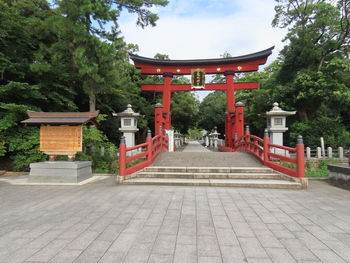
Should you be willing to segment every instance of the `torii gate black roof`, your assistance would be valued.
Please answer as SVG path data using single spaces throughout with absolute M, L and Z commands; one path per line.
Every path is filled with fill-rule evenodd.
M 135 62 L 140 63 L 152 65 L 157 65 L 180 66 L 188 66 L 205 65 L 228 64 L 232 63 L 243 62 L 265 58 L 272 54 L 272 50 L 274 49 L 274 46 L 270 47 L 270 48 L 257 52 L 245 55 L 227 58 L 202 59 L 176 60 L 163 60 L 145 57 L 140 56 L 131 54 L 129 54 L 131 59 Z

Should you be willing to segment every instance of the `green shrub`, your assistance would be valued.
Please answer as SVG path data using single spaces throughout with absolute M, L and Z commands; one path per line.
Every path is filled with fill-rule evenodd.
M 305 176 L 308 177 L 321 177 L 325 178 L 328 177 L 329 173 L 329 171 L 327 167 L 328 164 L 336 163 L 336 161 L 334 160 L 316 160 L 314 161 L 306 161 L 305 170 Z

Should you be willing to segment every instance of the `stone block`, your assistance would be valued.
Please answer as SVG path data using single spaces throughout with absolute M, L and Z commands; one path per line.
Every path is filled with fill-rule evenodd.
M 45 162 L 31 163 L 30 166 L 29 182 L 34 183 L 78 183 L 92 177 L 91 161 L 80 161 L 76 162 L 60 161 L 47 161 Z

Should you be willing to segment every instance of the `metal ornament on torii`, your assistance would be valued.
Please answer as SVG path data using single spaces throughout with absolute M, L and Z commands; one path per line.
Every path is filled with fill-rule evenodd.
M 250 72 L 257 71 L 260 65 L 265 64 L 269 55 L 271 56 L 274 46 L 265 50 L 250 54 L 241 56 L 228 58 L 189 60 L 162 60 L 132 55 L 129 56 L 134 62 L 136 68 L 141 69 L 141 73 L 147 75 L 163 75 L 164 80 L 163 84 L 143 84 L 140 88 L 144 91 L 155 91 L 163 93 L 162 100 L 162 104 L 157 104 L 155 110 L 155 135 L 164 134 L 164 130 L 171 130 L 171 115 L 170 111 L 171 93 L 177 91 L 212 90 L 221 90 L 226 92 L 227 104 L 227 110 L 225 118 L 225 144 L 230 148 L 233 144 L 233 140 L 236 134 L 239 138 L 244 135 L 244 105 L 239 103 L 235 104 L 235 91 L 239 90 L 254 89 L 258 88 L 258 82 L 248 82 L 244 83 L 238 82 L 234 82 L 234 77 L 235 73 Z M 226 82 L 217 84 L 211 83 L 203 83 L 205 74 L 224 74 Z M 174 75 L 192 75 L 192 84 L 172 84 L 172 79 Z

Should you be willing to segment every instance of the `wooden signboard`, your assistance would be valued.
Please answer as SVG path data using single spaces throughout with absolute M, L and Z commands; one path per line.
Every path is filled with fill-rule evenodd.
M 60 155 L 65 155 L 69 152 L 78 152 L 82 151 L 82 126 L 69 126 L 64 125 L 60 126 L 40 126 L 40 151 L 53 154 Z
M 191 72 L 192 77 L 191 78 L 192 89 L 205 89 L 205 69 L 192 69 Z

